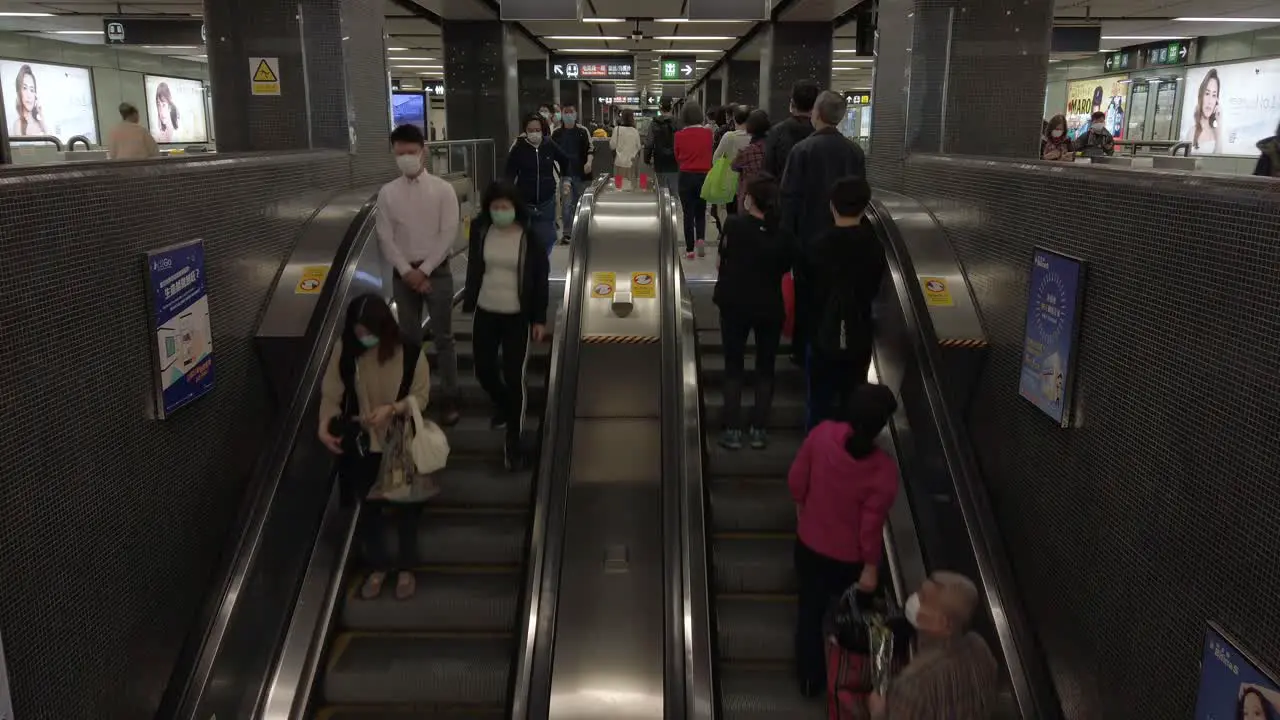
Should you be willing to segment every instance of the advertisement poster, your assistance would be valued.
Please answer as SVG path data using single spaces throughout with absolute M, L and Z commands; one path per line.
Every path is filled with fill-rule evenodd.
M 1064 427 L 1069 424 L 1071 376 L 1083 285 L 1083 262 L 1038 248 L 1034 252 L 1030 279 L 1019 393 Z
M 1129 87 L 1129 76 L 1125 74 L 1069 82 L 1067 88 L 1067 106 L 1065 114 L 1068 126 L 1068 134 L 1074 139 L 1084 135 L 1088 130 L 1093 112 L 1101 111 L 1106 113 L 1106 126 L 1117 141 L 1125 137 L 1127 106 L 1126 100 Z
M 394 92 L 392 98 L 392 107 L 393 127 L 408 124 L 415 125 L 426 132 L 426 114 L 425 95 L 420 92 Z
M 1210 622 L 1204 642 L 1201 673 L 1194 720 L 1274 720 L 1280 717 L 1280 685 L 1275 678 L 1253 661 L 1229 635 L 1215 624 Z
M 144 81 L 148 105 L 147 112 L 150 131 L 157 143 L 203 143 L 208 141 L 208 129 L 206 114 L 205 88 L 202 81 L 146 75 Z
M 9 135 L 12 139 L 24 136 L 55 136 L 65 144 L 71 138 L 81 134 L 95 144 L 99 144 L 93 97 L 93 87 L 89 69 L 83 68 L 43 64 L 24 61 L 0 60 L 0 96 L 3 100 Z
M 210 391 L 214 383 L 211 334 L 205 276 L 203 241 L 195 240 L 148 253 L 145 257 L 150 327 L 156 346 L 155 366 L 156 410 L 158 418 L 163 418 Z
M 1253 156 L 1258 154 L 1257 142 L 1275 134 L 1280 120 L 1280 58 L 1211 66 L 1192 67 L 1187 70 L 1180 126 L 1180 139 L 1192 143 L 1191 153 Z

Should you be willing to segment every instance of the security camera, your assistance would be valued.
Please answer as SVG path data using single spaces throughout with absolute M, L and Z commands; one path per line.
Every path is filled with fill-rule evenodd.
M 635 43 L 639 43 L 644 40 L 644 32 L 637 28 L 631 32 L 631 38 Z

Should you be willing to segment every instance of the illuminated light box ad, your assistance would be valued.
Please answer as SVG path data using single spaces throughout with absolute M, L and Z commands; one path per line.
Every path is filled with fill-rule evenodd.
M 148 105 L 147 112 L 149 128 L 157 143 L 208 143 L 205 91 L 202 81 L 187 79 L 145 75 L 144 81 Z
M 1273 720 L 1280 717 L 1280 683 L 1273 672 L 1262 665 L 1229 634 L 1215 623 L 1209 622 L 1202 651 L 1201 670 L 1194 720 Z
M 1083 261 L 1040 248 L 1035 248 L 1030 275 L 1019 392 L 1062 427 L 1069 426 L 1072 393 L 1076 368 L 1076 355 L 1086 265 Z
M 21 137 L 50 136 L 58 138 L 64 145 L 74 136 L 84 136 L 94 144 L 99 144 L 93 97 L 93 86 L 90 71 L 85 68 L 44 64 L 25 61 L 0 60 L 0 95 L 3 99 L 9 137 L 18 141 Z
M 1218 155 L 1257 156 L 1258 152 L 1257 142 L 1276 134 L 1280 116 L 1280 58 L 1209 66 L 1188 67 L 1185 80 L 1179 139 L 1192 143 L 1191 154 Z
M 1126 127 L 1127 99 L 1129 92 L 1129 75 L 1115 75 L 1070 82 L 1067 87 L 1068 101 L 1065 115 L 1067 122 L 1069 136 L 1074 139 L 1080 138 L 1088 132 L 1092 114 L 1099 111 L 1106 114 L 1105 126 L 1117 141 L 1123 139 Z

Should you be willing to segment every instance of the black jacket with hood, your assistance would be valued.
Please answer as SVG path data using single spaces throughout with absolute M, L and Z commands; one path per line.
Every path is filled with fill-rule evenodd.
M 663 114 L 653 119 L 647 130 L 644 145 L 644 156 L 645 162 L 651 164 L 655 173 L 675 173 L 679 171 L 679 165 L 676 159 L 674 150 L 675 134 L 678 130 L 673 117 Z M 658 137 L 669 138 L 669 146 L 665 139 L 659 148 Z
M 522 314 L 530 324 L 546 324 L 549 296 L 549 260 L 545 249 L 527 224 L 523 226 L 523 244 L 519 261 L 520 273 L 518 289 Z M 471 225 L 465 287 L 463 293 L 463 311 L 471 313 L 476 309 L 485 272 L 484 247 L 489 229 L 492 225 L 487 213 L 481 213 Z
M 537 205 L 556 198 L 556 171 L 557 165 L 563 170 L 571 160 L 551 137 L 544 136 L 542 141 L 536 148 L 523 137 L 518 138 L 509 151 L 506 167 L 506 176 L 516 184 L 525 202 L 530 205 Z

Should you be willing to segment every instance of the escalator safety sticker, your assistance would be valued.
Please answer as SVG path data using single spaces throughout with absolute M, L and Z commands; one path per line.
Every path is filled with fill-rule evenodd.
M 295 289 L 295 294 L 318 294 L 322 289 L 330 267 L 326 265 L 320 265 L 318 266 L 306 266 L 302 268 L 302 273 Z
M 651 272 L 634 272 L 631 277 L 632 292 L 634 298 L 655 298 L 656 294 L 655 278 L 655 274 Z
M 613 298 L 616 287 L 616 275 L 612 272 L 596 272 L 591 275 L 592 287 L 591 293 L 593 298 Z
M 951 307 L 955 305 L 947 280 L 941 277 L 928 277 L 922 276 L 920 279 L 923 286 L 928 306 Z

